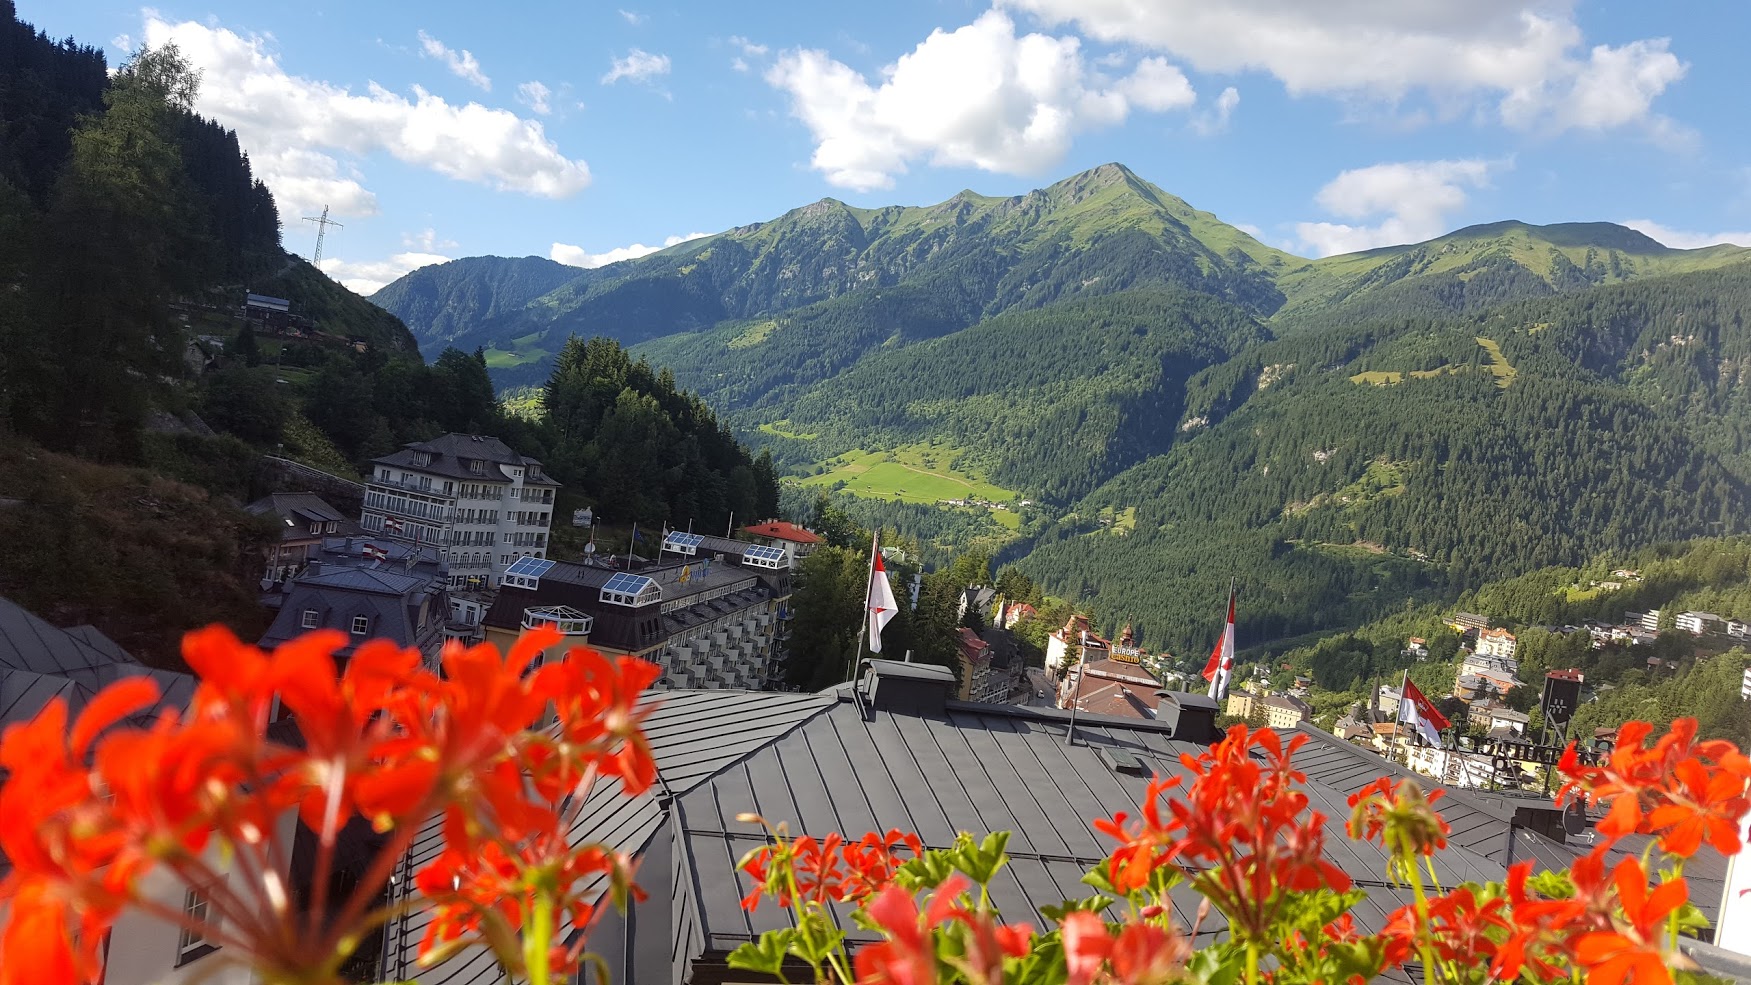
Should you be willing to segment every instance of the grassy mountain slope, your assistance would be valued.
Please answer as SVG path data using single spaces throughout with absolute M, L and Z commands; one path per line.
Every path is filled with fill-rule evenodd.
M 1276 316 L 1280 322 L 1295 323 L 1334 313 L 1353 321 L 1359 316 L 1379 316 L 1414 311 L 1423 313 L 1469 311 L 1504 301 L 1571 292 L 1610 283 L 1714 268 L 1751 261 L 1751 250 L 1729 245 L 1682 251 L 1665 247 L 1640 232 L 1610 223 L 1566 223 L 1538 226 L 1512 220 L 1467 227 L 1427 242 L 1323 258 L 1286 271 L 1277 281 L 1289 300 Z
M 1168 286 L 1210 294 L 1266 316 L 1284 301 L 1272 279 L 1296 261 L 1150 185 L 1120 165 L 1106 165 L 1020 197 L 994 198 L 964 192 L 936 206 L 858 209 L 828 198 L 775 219 L 681 245 L 641 259 L 584 272 L 515 310 L 483 312 L 469 332 L 452 336 L 454 344 L 510 349 L 514 339 L 552 352 L 567 335 L 607 334 L 629 343 L 704 330 L 732 321 L 803 312 L 813 306 L 854 297 L 873 305 L 884 292 L 911 286 L 937 292 L 950 283 L 964 297 L 956 329 L 1013 307 L 1036 307 L 1083 294 L 1106 294 L 1141 286 Z M 411 321 L 430 347 L 445 331 L 423 314 L 433 305 L 462 311 L 470 304 L 466 293 L 412 296 L 435 276 L 424 272 L 382 290 L 376 299 Z M 498 373 L 501 383 L 522 383 L 546 371 L 538 365 Z

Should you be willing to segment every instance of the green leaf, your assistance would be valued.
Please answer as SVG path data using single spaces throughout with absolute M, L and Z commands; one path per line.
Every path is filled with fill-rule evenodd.
M 1064 901 L 1062 905 L 1043 905 L 1040 909 L 1041 914 L 1054 923 L 1061 923 L 1066 916 L 1074 912 L 1099 912 L 1110 906 L 1115 900 L 1105 896 L 1093 896 L 1088 898 Z
M 933 889 L 940 885 L 952 874 L 956 867 L 949 852 L 942 850 L 931 850 L 902 864 L 896 871 L 895 882 L 907 891 L 915 893 L 921 890 Z
M 765 932 L 756 940 L 742 944 L 729 954 L 727 960 L 730 968 L 751 971 L 775 976 L 779 974 L 796 933 L 793 927 Z
M 1241 979 L 1245 965 L 1244 950 L 1234 945 L 1225 943 L 1203 947 L 1196 950 L 1187 965 L 1188 979 L 1204 985 L 1233 985 Z

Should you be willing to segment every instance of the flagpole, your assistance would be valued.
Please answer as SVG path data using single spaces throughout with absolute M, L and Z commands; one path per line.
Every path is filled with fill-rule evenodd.
M 626 570 L 630 571 L 634 547 L 637 541 L 637 523 L 635 521 L 632 527 L 631 539 L 629 541 L 628 552 L 626 564 Z
M 846 680 L 855 680 L 856 669 L 861 663 L 865 643 L 869 630 L 870 597 L 873 589 L 873 580 L 875 569 L 875 562 L 879 549 L 879 531 L 872 534 L 872 548 L 862 605 L 863 611 L 862 625 L 859 630 L 856 656 Z
M 1409 700 L 1407 695 L 1408 685 L 1408 668 L 1406 668 L 1401 680 L 1400 701 L 1394 735 L 1396 739 L 1401 737 L 1403 723 L 1405 716 L 1405 704 Z M 1405 751 L 1405 766 L 1410 767 L 1409 736 L 1402 736 L 1407 740 L 1403 743 Z
M 726 539 L 733 537 L 734 523 L 734 513 L 732 509 L 729 515 L 729 522 L 726 531 Z

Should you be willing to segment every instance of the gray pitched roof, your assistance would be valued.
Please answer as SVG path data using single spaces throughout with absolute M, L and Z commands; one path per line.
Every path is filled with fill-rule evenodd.
M 672 838 L 658 837 L 673 816 L 668 809 L 673 797 L 696 788 L 714 775 L 837 704 L 835 699 L 816 695 L 734 691 L 673 691 L 647 695 L 643 701 L 659 705 L 644 726 L 658 765 L 660 785 L 634 798 L 621 795 L 617 783 L 600 783 L 589 792 L 572 831 L 579 842 L 598 841 L 641 856 L 639 882 L 653 897 L 625 918 L 610 913 L 592 934 L 592 947 L 616 965 L 613 982 L 666 981 L 667 974 L 651 974 L 651 961 L 637 962 L 643 973 L 632 974 L 633 939 L 657 937 L 666 942 L 671 938 L 670 903 L 676 897 L 667 866 Z M 395 927 L 388 942 L 389 964 L 385 971 L 400 980 L 417 976 L 422 985 L 491 985 L 505 980 L 489 954 L 479 949 L 465 952 L 428 969 L 416 969 L 415 960 L 429 914 L 421 912 Z M 442 819 L 433 818 L 424 826 L 409 853 L 405 874 L 410 875 L 442 852 Z M 665 972 L 672 956 L 666 943 L 662 949 Z
M 158 684 L 163 697 L 158 707 L 185 708 L 193 693 L 196 681 L 188 675 L 145 667 L 96 629 L 87 625 L 62 631 L 6 599 L 0 598 L 0 727 L 30 719 L 52 698 L 62 696 L 75 716 L 100 689 L 125 677 L 148 676 Z M 157 708 L 143 710 L 131 720 L 145 722 L 156 715 Z
M 272 493 L 243 507 L 247 513 L 264 516 L 270 515 L 282 518 L 280 533 L 282 541 L 309 538 L 308 526 L 313 523 L 323 524 L 334 523 L 338 526 L 333 533 L 354 534 L 359 532 L 357 525 L 343 513 L 313 493 L 307 492 Z
M 490 436 L 449 433 L 427 441 L 409 443 L 401 449 L 372 461 L 377 464 L 414 469 L 427 473 L 474 481 L 509 481 L 507 476 L 496 470 L 491 470 L 485 475 L 471 471 L 466 463 L 472 460 L 484 461 L 495 465 L 532 468 L 539 472 L 541 464 L 538 460 L 520 455 L 498 438 Z M 524 485 L 555 486 L 560 485 L 544 474 L 533 476 L 526 473 L 523 479 Z M 425 464 L 416 464 L 421 453 L 431 456 Z

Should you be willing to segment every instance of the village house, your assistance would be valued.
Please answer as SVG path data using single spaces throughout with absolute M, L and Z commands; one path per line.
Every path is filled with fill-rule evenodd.
M 1088 659 L 1070 668 L 1059 691 L 1058 707 L 1068 709 L 1074 707 L 1080 711 L 1123 718 L 1153 719 L 1157 717 L 1162 698 L 1156 693 L 1162 690 L 1162 683 L 1140 664 L 1107 657 L 1096 657 L 1091 650 Z
M 785 521 L 774 519 L 742 528 L 741 532 L 758 542 L 784 551 L 787 564 L 793 571 L 800 567 L 801 561 L 823 542 L 820 536 L 801 526 Z
M 1489 621 L 1487 617 L 1475 613 L 1457 612 L 1449 622 L 1449 626 L 1457 632 L 1464 634 L 1475 633 L 1489 628 Z
M 245 513 L 275 518 L 277 537 L 263 548 L 265 567 L 262 580 L 265 586 L 282 580 L 302 566 L 320 547 L 326 537 L 354 535 L 361 532 L 357 525 L 314 493 L 306 492 L 273 493 L 244 506 Z
M 1676 615 L 1674 625 L 1677 630 L 1699 635 L 1720 630 L 1725 622 L 1723 618 L 1712 613 L 1696 611 L 1687 611 Z
M 1312 714 L 1311 706 L 1299 697 L 1286 695 L 1269 695 L 1263 698 L 1261 702 L 1265 713 L 1267 726 L 1274 729 L 1290 729 L 1303 722 L 1311 720 Z
M 1048 670 L 1056 673 L 1072 662 L 1103 659 L 1107 656 L 1110 645 L 1108 641 L 1091 631 L 1087 616 L 1080 614 L 1072 614 L 1063 626 L 1049 636 L 1046 649 L 1045 664 Z
M 367 639 L 389 639 L 401 647 L 418 649 L 434 667 L 447 639 L 470 636 L 469 628 L 453 624 L 446 567 L 441 549 L 434 545 L 419 545 L 360 537 L 332 537 L 313 548 L 296 575 L 275 585 L 262 601 L 277 612 L 258 643 L 263 647 L 275 647 L 314 629 L 332 629 L 346 634 L 348 642 L 339 654 L 343 659 Z
M 1487 657 L 1497 657 L 1509 660 L 1514 658 L 1517 646 L 1517 637 L 1506 629 L 1485 629 L 1480 631 L 1473 650 L 1477 655 Z

